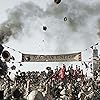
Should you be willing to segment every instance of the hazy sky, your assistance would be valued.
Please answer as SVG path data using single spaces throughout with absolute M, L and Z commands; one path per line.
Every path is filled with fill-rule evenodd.
M 24 53 L 41 54 L 59 54 L 75 52 L 82 51 L 94 44 L 100 41 L 100 33 L 98 36 L 97 33 L 99 32 L 100 28 L 100 1 L 98 0 L 86 0 L 88 1 L 80 0 L 62 0 L 62 2 L 58 5 L 53 2 L 53 0 L 4 0 L 0 0 L 0 20 L 1 26 L 2 26 L 0 30 L 3 30 L 6 34 L 4 34 L 4 38 L 2 41 L 8 46 L 20 51 Z M 42 66 L 53 66 L 58 63 L 31 63 L 30 65 L 25 63 L 23 68 L 20 69 L 29 70 L 33 69 L 36 70 L 41 70 L 46 68 Z M 84 55 L 83 54 L 83 60 L 88 60 L 89 57 L 92 57 L 92 52 L 90 48 L 88 51 L 83 53 Z M 17 62 L 21 60 L 21 55 L 18 53 L 11 50 L 9 50 L 15 57 Z M 42 30 L 43 25 L 47 25 L 47 30 L 45 31 Z M 5 27 L 5 25 L 9 25 L 6 32 L 4 31 Z M 64 21 L 64 17 L 66 17 L 69 19 L 66 21 Z M 11 33 L 7 34 L 8 32 L 10 28 Z M 2 33 L 0 33 L 0 36 L 2 36 Z M 84 59 L 86 57 L 88 59 Z

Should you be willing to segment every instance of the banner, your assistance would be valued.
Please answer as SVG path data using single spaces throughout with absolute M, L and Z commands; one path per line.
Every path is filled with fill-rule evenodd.
M 38 55 L 26 54 L 22 54 L 22 62 L 66 62 L 77 61 L 81 61 L 81 52 L 77 53 L 68 54 L 54 55 Z

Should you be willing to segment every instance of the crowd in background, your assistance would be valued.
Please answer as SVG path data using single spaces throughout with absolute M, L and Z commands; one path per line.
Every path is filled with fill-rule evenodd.
M 89 78 L 85 75 L 84 74 L 82 68 L 81 70 L 79 65 L 73 66 L 77 68 L 74 69 L 72 64 L 70 67 L 63 64 L 61 67 L 56 66 L 56 69 L 54 70 L 51 69 L 51 67 L 46 67 L 46 71 L 40 71 L 42 72 L 36 71 L 21 72 L 19 69 L 15 76 L 14 81 L 11 80 L 9 76 L 10 75 L 0 75 L 0 95 L 3 95 L 1 96 L 0 97 L 1 98 L 0 100 L 100 100 L 100 91 L 99 80 L 98 82 L 92 78 Z M 97 77 L 99 74 L 99 70 L 97 73 Z

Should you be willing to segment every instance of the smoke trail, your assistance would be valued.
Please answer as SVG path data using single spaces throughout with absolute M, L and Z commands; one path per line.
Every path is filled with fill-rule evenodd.
M 31 18 L 35 17 L 33 18 L 40 17 L 44 14 L 43 13 L 42 9 L 41 9 L 37 6 L 33 4 L 35 3 L 29 2 L 26 3 L 23 3 L 13 9 L 8 11 L 8 20 L 1 24 L 0 27 L 0 43 L 3 43 L 8 41 L 10 37 L 14 37 L 15 38 L 19 36 L 20 32 L 22 33 L 22 31 L 24 27 L 24 21 L 27 19 Z

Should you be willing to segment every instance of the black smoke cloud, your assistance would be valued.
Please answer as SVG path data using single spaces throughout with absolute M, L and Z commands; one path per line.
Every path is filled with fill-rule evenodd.
M 25 3 L 23 3 L 18 6 L 15 7 L 15 8 L 8 10 L 8 20 L 7 20 L 3 23 L 0 25 L 0 43 L 4 43 L 8 41 L 10 37 L 12 37 L 17 38 L 22 32 L 24 28 L 24 23 L 26 19 L 33 18 L 34 16 L 34 18 L 43 16 L 43 12 L 42 9 L 41 9 L 37 6 L 33 4 L 35 3 L 29 2 Z

